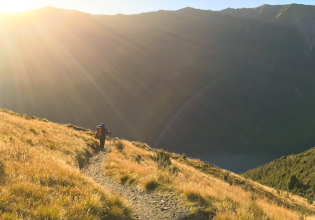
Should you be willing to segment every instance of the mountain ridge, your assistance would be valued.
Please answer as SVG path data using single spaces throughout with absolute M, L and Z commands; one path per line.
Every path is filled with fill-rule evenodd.
M 290 4 L 288 5 L 279 5 L 275 6 L 269 5 L 263 5 L 259 7 L 251 9 L 231 10 L 222 10 L 221 13 L 233 16 L 240 17 L 246 17 L 257 21 L 277 24 L 280 25 L 284 25 L 290 28 L 297 28 L 299 29 L 309 45 L 311 53 L 313 51 L 315 44 L 314 38 L 315 30 L 313 24 L 315 20 L 315 6 L 306 5 L 300 4 Z
M 315 55 L 299 29 L 225 15 L 220 12 L 189 9 L 186 11 L 160 12 L 126 16 L 108 16 L 73 13 L 63 10 L 62 15 L 47 16 L 43 19 L 36 19 L 36 14 L 32 15 L 34 20 L 23 14 L 17 19 L 0 19 L 2 24 L 0 28 L 1 42 L 0 56 L 3 62 L 0 68 L 4 80 L 0 80 L 0 94 L 7 94 L 0 99 L 0 106 L 20 112 L 47 118 L 56 122 L 77 124 L 92 129 L 102 121 L 119 136 L 131 140 L 139 140 L 155 146 L 196 157 L 204 156 L 203 160 L 210 161 L 222 167 L 236 169 L 240 172 L 286 154 L 297 153 L 312 146 L 315 141 L 312 135 L 315 120 L 313 112 L 314 104 L 314 59 Z M 242 155 L 255 157 L 263 154 L 262 163 L 239 164 L 236 157 Z M 235 164 L 222 163 L 221 159 L 228 158 L 228 162 L 232 163 L 234 157 Z

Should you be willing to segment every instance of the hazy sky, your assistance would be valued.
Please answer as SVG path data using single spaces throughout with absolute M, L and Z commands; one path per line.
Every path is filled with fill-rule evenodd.
M 60 8 L 72 9 L 86 12 L 94 14 L 135 14 L 143 12 L 155 11 L 163 9 L 166 10 L 175 10 L 187 7 L 199 8 L 200 9 L 221 10 L 229 7 L 234 8 L 250 8 L 259 6 L 265 4 L 278 5 L 289 4 L 293 3 L 311 5 L 315 5 L 315 0 L 296 0 L 293 2 L 289 0 L 238 0 L 162 0 L 0 0 L 0 12 L 7 12 L 22 11 L 30 9 L 33 9 L 45 6 L 52 6 Z

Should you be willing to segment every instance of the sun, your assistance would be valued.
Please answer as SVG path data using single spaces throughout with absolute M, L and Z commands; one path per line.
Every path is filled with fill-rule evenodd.
M 7 13 L 16 12 L 25 11 L 29 9 L 29 1 L 27 0 L 0 0 L 0 13 Z

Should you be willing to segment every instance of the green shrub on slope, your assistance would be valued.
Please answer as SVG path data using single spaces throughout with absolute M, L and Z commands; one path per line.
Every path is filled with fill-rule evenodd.
M 313 148 L 300 154 L 288 156 L 284 156 L 268 164 L 258 167 L 255 169 L 247 171 L 244 176 L 253 180 L 261 183 L 275 188 L 279 190 L 288 190 L 293 193 L 304 197 L 309 199 L 309 203 L 315 191 L 314 192 L 315 184 L 315 148 Z

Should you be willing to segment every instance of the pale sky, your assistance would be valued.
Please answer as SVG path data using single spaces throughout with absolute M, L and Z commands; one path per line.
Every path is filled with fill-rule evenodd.
M 315 5 L 315 0 L 296 0 L 293 2 L 289 0 L 237 0 L 161 0 L 0 0 L 0 11 L 5 13 L 9 12 L 26 11 L 24 10 L 34 9 L 46 6 L 51 6 L 61 8 L 77 10 L 94 14 L 136 14 L 146 12 L 161 10 L 176 10 L 187 7 L 210 10 L 221 10 L 229 7 L 232 8 L 250 8 L 257 7 L 264 4 L 279 5 L 289 4 L 293 3 L 309 5 Z

